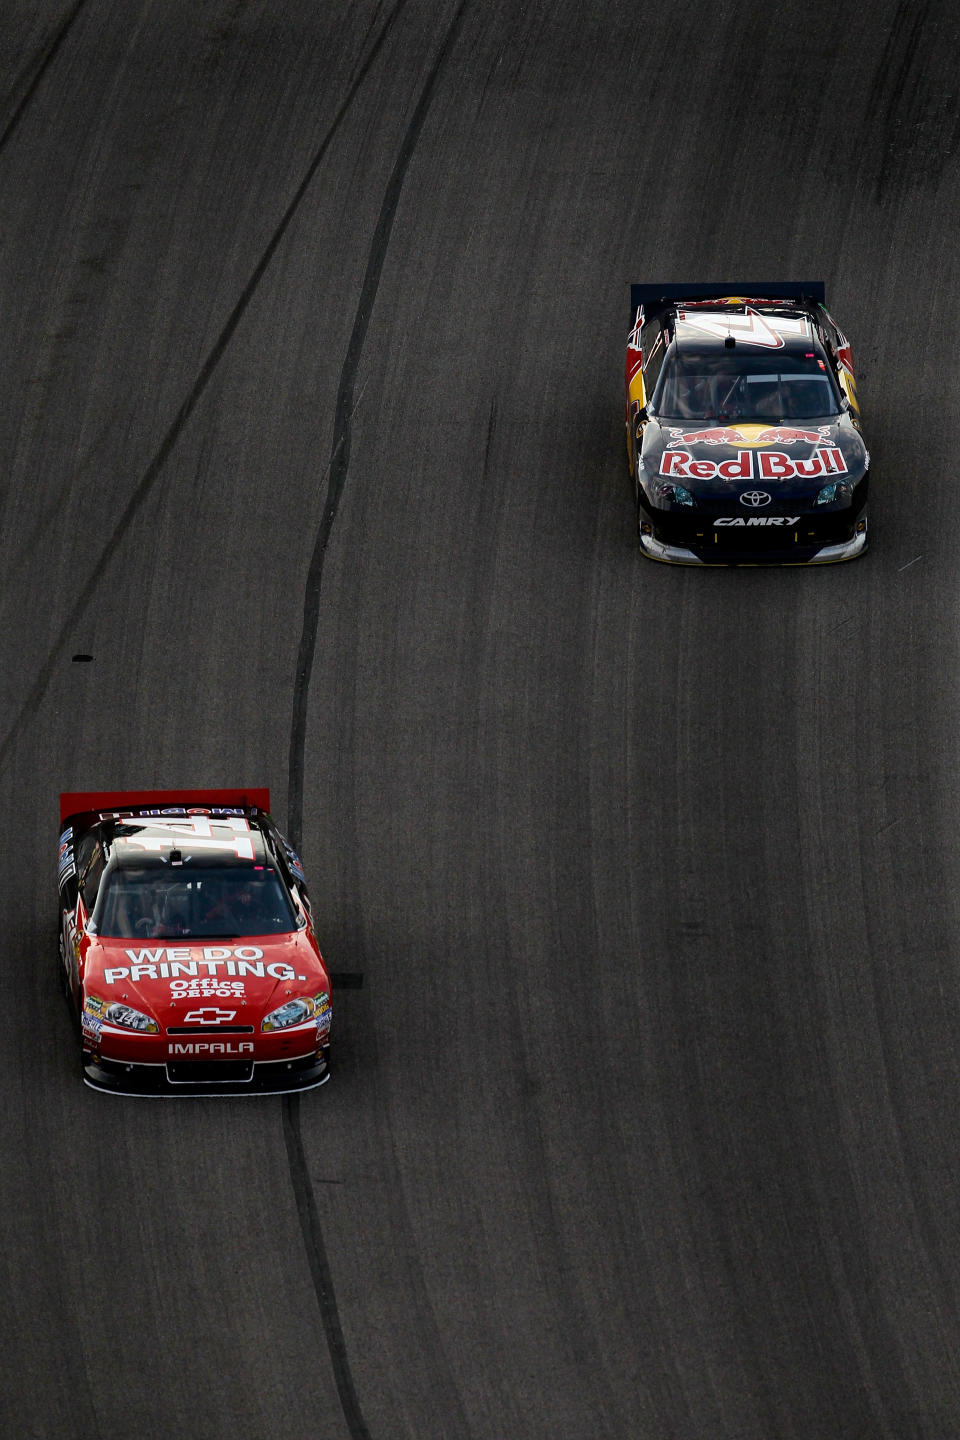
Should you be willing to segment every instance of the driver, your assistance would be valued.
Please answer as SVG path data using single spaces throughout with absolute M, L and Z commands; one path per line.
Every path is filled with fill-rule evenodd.
M 228 934 L 247 935 L 257 933 L 261 922 L 259 896 L 253 882 L 247 880 L 222 892 L 219 900 L 213 904 L 204 919 L 204 927 L 210 934 L 214 928 Z

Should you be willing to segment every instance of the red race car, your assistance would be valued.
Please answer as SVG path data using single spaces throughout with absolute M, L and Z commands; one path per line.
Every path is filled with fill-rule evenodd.
M 332 985 L 317 943 L 301 862 L 269 816 L 269 791 L 255 789 L 61 794 L 58 874 L 60 912 L 58 973 L 81 1036 L 83 1077 L 89 1086 L 126 1095 L 219 1095 L 298 1091 L 322 1084 L 328 1077 Z

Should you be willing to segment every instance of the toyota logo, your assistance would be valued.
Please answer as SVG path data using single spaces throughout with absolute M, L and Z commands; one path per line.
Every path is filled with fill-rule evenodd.
M 769 493 L 756 490 L 744 492 L 740 495 L 740 502 L 746 506 L 753 508 L 760 508 L 770 503 L 771 497 Z

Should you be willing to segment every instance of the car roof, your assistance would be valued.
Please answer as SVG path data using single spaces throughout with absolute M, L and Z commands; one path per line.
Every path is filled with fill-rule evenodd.
M 243 816 L 188 816 L 178 817 L 118 816 L 105 819 L 95 826 L 114 867 L 132 868 L 186 864 L 204 867 L 212 865 L 249 869 L 273 861 L 272 849 L 266 843 L 265 828 L 258 818 Z
M 732 301 L 672 305 L 664 316 L 664 327 L 683 348 L 708 351 L 726 348 L 730 337 L 740 346 L 769 351 L 806 352 L 817 342 L 809 306 L 783 301 L 760 302 L 746 299 Z

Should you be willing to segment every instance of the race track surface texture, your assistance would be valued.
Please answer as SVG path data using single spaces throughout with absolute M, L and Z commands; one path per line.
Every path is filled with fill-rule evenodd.
M 11 0 L 0 13 L 0 764 L 4 814 L 0 1079 L 0 1432 L 17 1440 L 220 1440 L 953 1440 L 960 1432 L 960 969 L 958 430 L 958 26 L 948 1 L 629 4 L 619 0 Z M 331 1084 L 297 1100 L 134 1102 L 85 1090 L 54 976 L 56 806 L 60 789 L 269 784 L 277 817 L 303 848 L 330 967 L 364 977 L 336 995 Z M 823 570 L 672 570 L 638 557 L 622 430 L 622 369 L 630 280 L 820 277 L 857 354 L 873 468 L 872 551 L 859 563 Z

